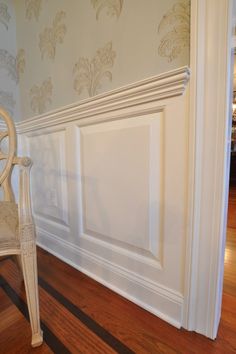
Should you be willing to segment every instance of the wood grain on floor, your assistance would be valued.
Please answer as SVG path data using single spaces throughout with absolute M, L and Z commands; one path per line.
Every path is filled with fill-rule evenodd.
M 25 294 L 21 275 L 13 260 L 8 258 L 0 262 L 0 354 L 15 353 L 50 353 L 54 352 L 58 354 L 69 353 L 101 354 L 112 353 L 144 353 L 151 354 L 160 353 L 175 354 L 180 353 L 187 354 L 236 353 L 236 213 L 236 188 L 230 191 L 227 242 L 226 247 L 224 289 L 222 311 L 222 316 L 217 339 L 213 341 L 195 333 L 177 329 L 125 299 L 41 249 L 38 250 L 40 309 L 45 341 L 42 347 L 34 349 L 30 348 L 30 329 L 25 308 Z

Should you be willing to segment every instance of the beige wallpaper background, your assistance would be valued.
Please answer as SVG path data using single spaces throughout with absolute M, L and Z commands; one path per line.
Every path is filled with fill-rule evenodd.
M 135 82 L 184 65 L 189 65 L 189 24 L 190 0 L 41 0 L 14 0 L 16 19 L 16 38 L 18 57 L 17 68 L 19 76 L 19 84 L 21 111 L 19 119 L 23 120 L 65 105 Z
M 16 38 L 15 15 L 14 10 L 13 1 L 10 0 L 6 1 L 0 1 L 0 106 L 7 110 L 14 119 L 18 121 L 20 112 L 19 105 L 19 77 L 17 68 L 18 56 L 17 58 Z

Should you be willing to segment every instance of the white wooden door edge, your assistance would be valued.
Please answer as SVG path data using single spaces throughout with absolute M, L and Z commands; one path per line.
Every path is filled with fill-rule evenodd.
M 230 101 L 230 66 L 232 31 L 232 0 L 192 0 L 191 33 L 191 57 L 190 104 L 189 141 L 189 209 L 186 265 L 185 302 L 183 317 L 183 327 L 189 330 L 193 330 L 213 339 L 216 337 L 220 317 L 222 290 L 225 232 L 225 214 L 227 195 L 227 143 L 229 127 Z

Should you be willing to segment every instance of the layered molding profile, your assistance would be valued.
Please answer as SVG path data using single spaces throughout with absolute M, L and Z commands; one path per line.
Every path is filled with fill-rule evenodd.
M 160 284 L 158 284 L 120 266 L 114 266 L 114 264 L 94 254 L 60 238 L 40 228 L 37 228 L 38 244 L 41 247 L 72 266 L 105 286 L 116 292 L 167 322 L 178 328 L 182 325 L 180 320 L 181 316 L 183 301 L 183 296 L 179 293 Z M 127 285 L 127 289 L 131 287 L 133 292 L 121 290 L 119 286 L 120 280 Z M 160 301 L 162 305 L 162 309 L 161 311 L 157 309 L 153 301 L 155 296 L 155 300 Z M 112 278 L 114 282 L 106 281 L 104 275 L 108 275 L 108 279 Z M 138 297 L 130 293 L 143 295 Z M 100 275 L 101 268 L 103 276 Z M 152 306 L 149 304 L 153 302 Z
M 230 86 L 231 78 L 232 30 L 233 0 L 191 0 L 191 70 L 189 124 L 189 151 L 188 228 L 186 263 L 184 306 L 183 311 L 183 327 L 189 330 L 193 330 L 212 339 L 216 339 L 221 313 L 225 241 L 227 216 L 227 200 L 229 181 L 229 160 L 230 142 L 232 109 L 231 105 L 232 99 Z M 215 45 L 217 41 L 217 54 Z
M 57 109 L 48 113 L 39 115 L 16 124 L 17 131 L 22 134 L 23 133 L 70 122 L 72 121 L 92 118 L 91 123 L 96 121 L 96 115 L 103 114 L 117 110 L 121 110 L 127 108 L 154 101 L 158 101 L 182 95 L 184 92 L 190 76 L 190 72 L 189 68 L 185 66 L 156 76 L 154 77 L 139 81 L 133 84 L 102 94 L 96 96 L 62 108 L 61 109 Z
M 22 152 L 30 154 L 34 162 L 34 169 L 32 173 L 32 195 L 39 200 L 34 209 L 39 245 L 76 268 L 178 328 L 182 326 L 183 296 L 183 280 L 186 210 L 186 180 L 187 141 L 186 132 L 188 95 L 184 93 L 191 73 L 186 66 L 127 86 L 30 119 L 16 124 Z M 178 148 L 174 154 L 172 146 L 173 140 Z

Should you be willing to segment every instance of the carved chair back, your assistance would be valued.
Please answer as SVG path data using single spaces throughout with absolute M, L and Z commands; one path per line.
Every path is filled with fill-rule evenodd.
M 12 120 L 7 113 L 7 112 L 0 107 L 0 119 L 4 121 L 6 128 L 5 130 L 0 129 L 0 161 L 4 161 L 3 167 L 0 173 L 0 185 L 3 189 L 4 197 L 4 201 L 13 201 L 13 203 L 15 199 L 11 183 L 11 176 L 13 167 L 16 162 L 16 144 L 17 146 L 16 137 L 16 133 L 14 124 Z M 8 138 L 7 152 L 3 151 L 1 147 L 3 141 Z

